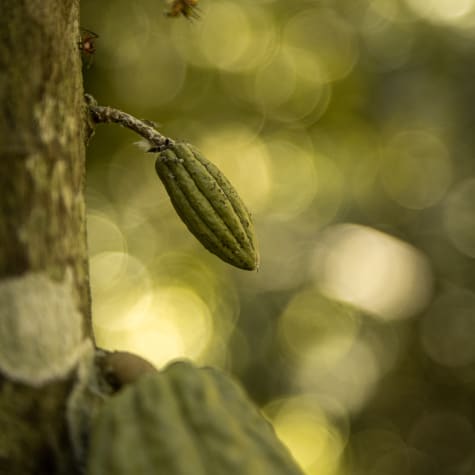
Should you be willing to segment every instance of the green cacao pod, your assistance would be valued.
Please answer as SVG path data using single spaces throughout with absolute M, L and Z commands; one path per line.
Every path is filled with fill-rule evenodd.
M 239 387 L 223 374 L 212 368 L 197 368 L 186 362 L 178 362 L 167 367 L 164 371 L 146 374 L 105 402 L 93 425 L 88 465 L 88 475 L 159 475 L 302 475 L 301 471 L 291 457 L 287 450 L 277 438 L 272 427 L 247 398 Z
M 258 257 L 253 226 L 249 212 L 234 188 L 217 167 L 206 159 L 202 154 L 191 145 L 178 142 L 161 151 L 156 161 L 155 167 L 158 175 L 165 187 L 175 209 L 192 234 L 210 251 L 225 261 L 239 268 L 253 270 L 258 267 Z

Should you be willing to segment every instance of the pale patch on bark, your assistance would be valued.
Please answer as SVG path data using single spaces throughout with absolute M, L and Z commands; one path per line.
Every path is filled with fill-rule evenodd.
M 44 273 L 29 273 L 19 277 L 5 279 L 0 282 L 0 372 L 4 373 L 8 378 L 34 386 L 39 386 L 56 379 L 64 378 L 78 363 L 90 341 L 84 339 L 82 325 L 82 316 L 76 307 L 73 295 L 73 284 L 72 272 L 68 271 L 64 282 L 55 282 Z

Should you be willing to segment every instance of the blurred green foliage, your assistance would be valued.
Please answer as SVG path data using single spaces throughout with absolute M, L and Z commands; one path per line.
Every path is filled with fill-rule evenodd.
M 153 159 L 135 147 L 136 136 L 114 126 L 99 126 L 88 152 L 88 205 L 93 307 L 97 340 L 103 347 L 135 351 L 160 366 L 179 356 L 222 367 L 235 374 L 274 423 L 279 434 L 309 475 L 469 474 L 475 471 L 474 395 L 475 391 L 475 106 L 475 0 L 199 0 L 199 21 L 165 17 L 165 1 L 82 0 L 82 26 L 99 34 L 92 66 L 84 70 L 86 90 L 100 102 L 157 122 L 165 135 L 193 143 L 230 178 L 254 215 L 261 252 L 261 269 L 255 274 L 233 269 L 202 249 L 177 218 L 154 171 Z

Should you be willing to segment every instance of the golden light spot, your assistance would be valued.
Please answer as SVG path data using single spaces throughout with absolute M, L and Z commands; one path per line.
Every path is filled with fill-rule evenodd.
M 424 19 L 435 22 L 449 24 L 455 26 L 459 23 L 463 23 L 464 17 L 468 16 L 473 13 L 475 5 L 473 0 L 405 0 L 405 3 L 419 16 Z
M 341 224 L 327 230 L 318 243 L 314 266 L 314 273 L 318 287 L 327 295 L 339 300 L 350 303 L 384 320 L 407 318 L 413 316 L 426 305 L 431 294 L 432 277 L 428 262 L 425 256 L 412 246 L 391 236 L 367 227 L 350 224 Z
M 341 432 L 341 428 L 337 428 L 330 420 L 325 412 L 316 399 L 310 397 L 300 396 L 271 403 L 265 410 L 271 419 L 278 436 L 288 448 L 305 473 L 309 475 L 336 475 L 342 451 L 346 443 L 346 434 Z
M 104 252 L 94 255 L 90 260 L 91 287 L 93 307 L 94 323 L 116 330 L 133 327 L 144 318 L 151 302 L 151 280 L 147 269 L 139 260 L 128 254 L 117 252 Z

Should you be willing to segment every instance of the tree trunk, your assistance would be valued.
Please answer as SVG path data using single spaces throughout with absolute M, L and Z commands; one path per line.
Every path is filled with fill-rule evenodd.
M 22 474 L 31 473 L 76 473 L 67 436 L 66 411 L 67 400 L 75 383 L 75 370 L 81 349 L 92 334 L 91 328 L 84 199 L 85 165 L 85 120 L 79 42 L 79 0 L 1 0 L 0 29 L 0 392 L 0 473 Z

